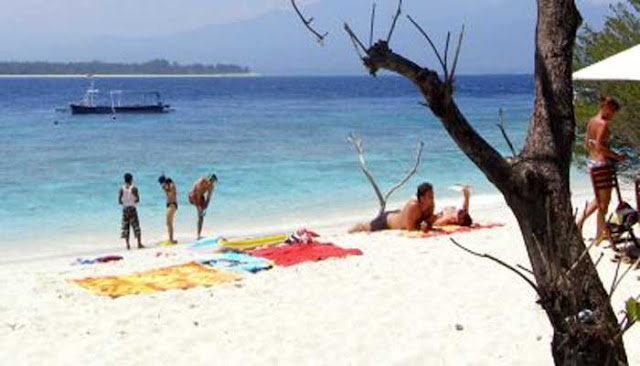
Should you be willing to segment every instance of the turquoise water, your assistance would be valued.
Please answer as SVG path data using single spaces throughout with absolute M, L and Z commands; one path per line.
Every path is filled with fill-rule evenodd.
M 186 193 L 198 177 L 215 171 L 220 180 L 204 226 L 207 235 L 227 230 L 315 222 L 337 217 L 344 209 L 376 213 L 378 204 L 371 188 L 360 171 L 356 153 L 346 139 L 351 131 L 364 138 L 367 160 L 384 188 L 398 182 L 413 162 L 417 141 L 425 141 L 422 163 L 416 176 L 394 197 L 399 200 L 409 197 L 418 183 L 425 180 L 434 182 L 437 197 L 456 195 L 445 187 L 457 182 L 471 183 L 477 195 L 496 193 L 483 176 L 457 148 L 431 113 L 419 104 L 420 98 L 413 86 L 399 77 L 346 77 L 173 78 L 148 78 L 96 79 L 99 89 L 159 90 L 175 110 L 165 115 L 118 115 L 114 121 L 110 116 L 75 116 L 55 110 L 81 98 L 88 81 L 81 79 L 1 79 L 0 84 L 0 188 L 4 198 L 0 210 L 0 233 L 2 242 L 26 248 L 49 246 L 119 247 L 120 210 L 115 197 L 124 173 L 131 172 L 141 192 L 140 212 L 143 236 L 154 239 L 164 236 L 164 195 L 155 179 L 163 171 L 177 182 L 180 206 L 176 218 L 176 229 L 180 235 L 195 235 L 195 211 L 187 202 Z M 506 155 L 508 150 L 496 126 L 498 109 L 504 108 L 508 132 L 517 146 L 522 145 L 533 101 L 531 76 L 463 76 L 458 79 L 457 102 L 475 128 Z

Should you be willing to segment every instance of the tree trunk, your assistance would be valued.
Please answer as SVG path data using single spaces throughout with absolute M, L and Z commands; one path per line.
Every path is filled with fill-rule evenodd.
M 368 49 L 362 61 L 373 75 L 380 69 L 391 70 L 411 80 L 424 96 L 427 104 L 459 147 L 501 192 L 518 220 L 541 298 L 539 302 L 544 309 L 554 329 L 552 352 L 556 365 L 625 365 L 627 361 L 622 339 L 618 335 L 620 329 L 608 295 L 589 256 L 582 260 L 570 271 L 586 249 L 581 234 L 577 231 L 572 210 L 569 177 L 575 126 L 571 73 L 574 40 L 581 19 L 573 0 L 538 0 L 538 19 L 536 33 L 535 74 L 535 101 L 533 114 L 524 148 L 513 160 L 507 161 L 476 132 L 458 109 L 452 97 L 451 80 L 441 81 L 436 72 L 419 66 L 413 62 L 393 52 L 385 41 L 380 41 Z M 577 316 L 582 310 L 586 314 L 593 314 L 592 318 L 580 321 Z

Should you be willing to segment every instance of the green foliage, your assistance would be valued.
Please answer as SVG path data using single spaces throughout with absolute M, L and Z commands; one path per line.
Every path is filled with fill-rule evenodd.
M 608 95 L 619 101 L 623 108 L 616 116 L 611 124 L 612 133 L 616 138 L 614 145 L 631 147 L 635 148 L 640 147 L 640 82 L 581 82 L 575 84 L 577 96 L 575 103 L 575 109 L 578 135 L 583 134 L 588 120 L 598 112 L 599 95 Z M 640 43 L 640 0 L 627 0 L 610 6 L 610 14 L 606 17 L 602 30 L 596 30 L 586 23 L 579 32 L 574 53 L 574 70 L 579 69 L 606 58 Z M 581 139 L 576 142 L 576 154 L 581 155 L 586 152 Z
M 62 75 L 102 74 L 106 75 L 121 74 L 129 74 L 134 75 L 147 74 L 162 75 L 171 74 L 184 75 L 217 74 L 246 73 L 250 72 L 248 68 L 230 64 L 218 64 L 214 65 L 196 64 L 181 65 L 176 62 L 172 62 L 162 59 L 156 59 L 142 63 L 113 63 L 97 61 L 85 62 L 70 62 L 66 63 L 52 62 L 0 62 L 0 74 L 11 75 L 35 74 Z
M 632 297 L 627 300 L 626 305 L 626 310 L 629 324 L 635 323 L 638 319 L 638 317 L 640 314 L 640 303 L 639 303 Z

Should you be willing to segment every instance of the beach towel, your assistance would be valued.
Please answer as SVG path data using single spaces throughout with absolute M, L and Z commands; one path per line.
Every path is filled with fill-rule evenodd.
M 120 296 L 176 289 L 186 289 L 198 286 L 211 286 L 226 283 L 242 277 L 238 274 L 212 269 L 195 262 L 161 268 L 139 273 L 119 276 L 109 276 L 74 280 L 70 281 L 86 289 L 93 294 L 115 298 Z
M 478 224 L 477 223 L 470 226 L 447 225 L 443 226 L 435 227 L 431 230 L 427 232 L 417 231 L 402 231 L 401 234 L 402 235 L 413 238 L 428 238 L 437 236 L 448 235 L 459 233 L 463 233 L 473 231 L 484 229 L 489 229 L 497 227 L 501 227 L 505 225 L 498 223 Z
M 114 261 L 118 261 L 123 259 L 123 257 L 118 255 L 107 255 L 99 257 L 98 257 L 91 259 L 81 258 L 77 258 L 75 262 L 71 264 L 80 264 L 87 265 L 85 264 L 105 263 Z
M 221 237 L 218 236 L 214 237 L 205 238 L 198 240 L 192 244 L 187 247 L 187 248 L 192 249 L 207 248 L 218 247 L 220 238 Z
M 273 267 L 273 262 L 267 259 L 254 256 L 242 253 L 234 252 L 227 252 L 221 253 L 212 254 L 202 258 L 198 259 L 198 262 L 211 267 L 238 272 L 247 272 L 256 273 L 260 271 L 269 269 Z
M 330 258 L 338 258 L 353 255 L 362 255 L 361 251 L 357 249 L 344 249 L 336 246 L 330 243 L 323 243 L 314 242 L 307 244 L 295 244 L 284 246 L 260 249 L 249 251 L 246 253 L 259 257 L 265 258 L 273 261 L 276 265 L 283 266 L 289 266 L 310 261 L 318 261 Z

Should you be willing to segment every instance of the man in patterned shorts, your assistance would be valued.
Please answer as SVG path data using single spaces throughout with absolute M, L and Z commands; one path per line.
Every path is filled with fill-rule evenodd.
M 121 236 L 126 242 L 127 249 L 130 250 L 130 244 L 129 237 L 130 227 L 133 227 L 134 233 L 137 239 L 139 249 L 144 248 L 141 242 L 141 232 L 136 207 L 137 204 L 140 200 L 138 189 L 133 184 L 133 176 L 129 173 L 124 174 L 124 183 L 119 192 L 118 203 L 123 206 L 122 228 L 122 232 Z

